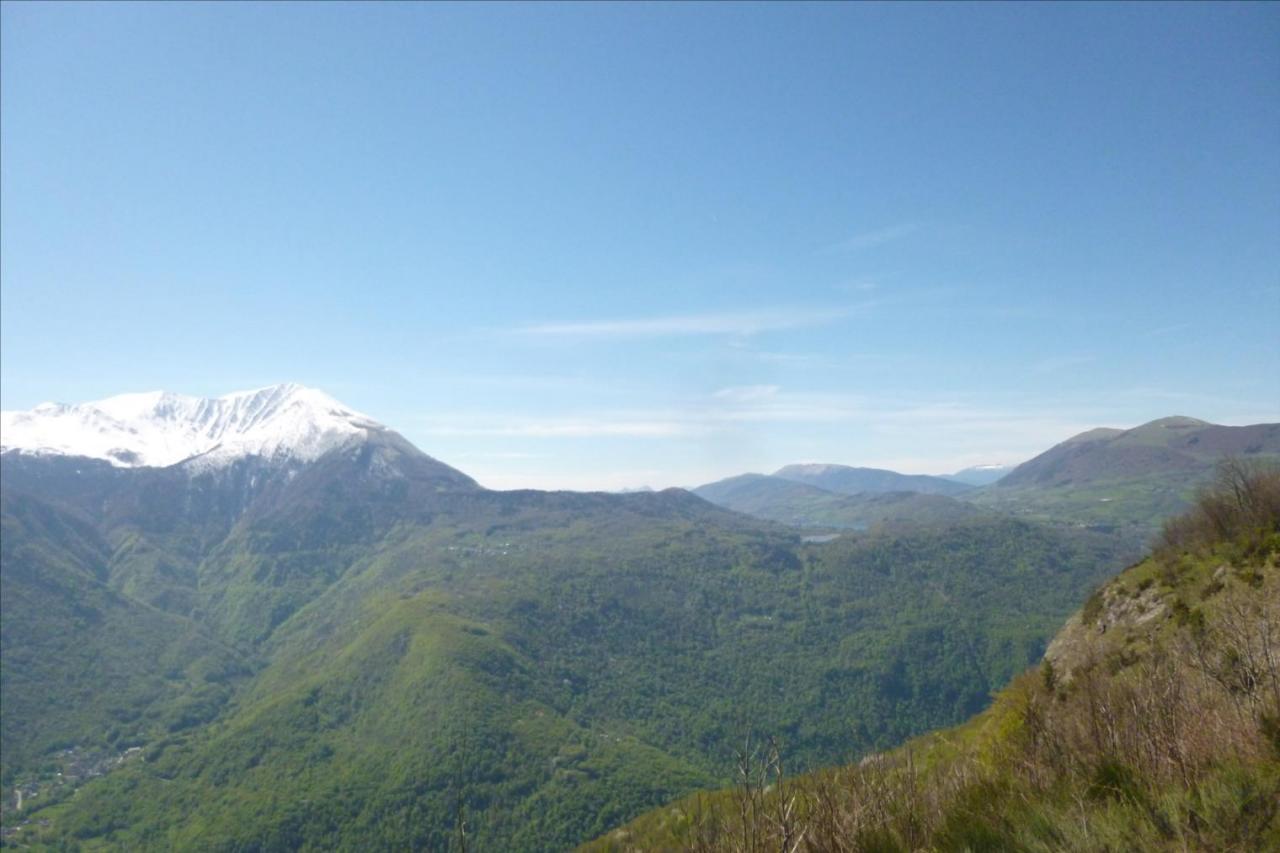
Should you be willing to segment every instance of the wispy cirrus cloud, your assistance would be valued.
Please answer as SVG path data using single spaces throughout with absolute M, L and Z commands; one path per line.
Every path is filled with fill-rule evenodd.
M 857 304 L 811 308 L 787 307 L 749 311 L 735 311 L 596 321 L 532 324 L 509 330 L 514 335 L 535 338 L 615 339 L 707 335 L 746 336 L 768 331 L 785 330 L 829 324 L 862 313 L 875 305 L 874 301 Z
M 545 454 L 532 453 L 515 451 L 465 451 L 455 455 L 460 459 L 497 460 L 495 461 L 514 462 L 533 460 L 540 460 L 548 458 Z
M 606 412 L 570 417 L 521 417 L 496 420 L 485 418 L 438 419 L 430 421 L 421 431 L 427 435 L 449 437 L 491 437 L 548 439 L 617 438 L 674 438 L 699 434 L 706 431 L 700 423 L 669 418 L 660 413 L 640 413 L 634 414 Z
M 829 246 L 827 251 L 836 252 L 848 252 L 865 250 L 880 246 L 906 237 L 918 231 L 920 226 L 915 223 L 901 223 L 899 224 L 861 232 Z
M 723 388 L 713 392 L 712 397 L 717 400 L 724 400 L 736 402 L 746 402 L 771 399 L 781 391 L 780 385 L 750 385 L 748 386 L 735 386 Z
M 1142 337 L 1150 338 L 1170 335 L 1187 330 L 1193 327 L 1191 323 L 1178 323 L 1175 324 L 1152 328 L 1141 333 Z
M 1097 360 L 1096 356 L 1090 355 L 1068 355 L 1044 359 L 1031 365 L 1031 371 L 1040 374 L 1056 372 L 1093 363 Z
M 881 289 L 881 283 L 877 280 L 861 279 L 845 282 L 835 285 L 834 289 L 838 291 L 866 294 Z

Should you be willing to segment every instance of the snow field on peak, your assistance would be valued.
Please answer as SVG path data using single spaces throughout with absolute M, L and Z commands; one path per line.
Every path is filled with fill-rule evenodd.
M 27 412 L 12 411 L 0 413 L 0 452 L 19 452 L 90 457 L 104 460 L 118 467 L 163 467 L 184 462 L 196 468 L 218 467 L 249 455 L 310 461 L 335 448 L 364 437 L 369 429 L 382 429 L 381 425 L 317 390 L 294 384 L 287 384 L 211 398 L 205 398 L 162 392 L 124 394 L 94 402 L 74 405 L 42 404 Z

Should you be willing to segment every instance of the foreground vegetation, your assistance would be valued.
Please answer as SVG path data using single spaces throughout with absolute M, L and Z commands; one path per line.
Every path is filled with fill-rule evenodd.
M 787 779 L 778 750 L 770 743 L 740 750 L 737 789 L 695 796 L 655 812 L 588 845 L 591 850 L 693 849 L 710 851 L 1077 850 L 1255 850 L 1280 848 L 1280 475 L 1275 469 L 1251 469 L 1234 462 L 1223 467 L 1214 487 L 1203 492 L 1190 512 L 1168 523 L 1154 555 L 1101 587 L 1059 633 L 1040 668 L 1027 672 L 998 694 L 993 707 L 960 728 L 929 735 L 891 753 L 869 756 L 856 765 Z

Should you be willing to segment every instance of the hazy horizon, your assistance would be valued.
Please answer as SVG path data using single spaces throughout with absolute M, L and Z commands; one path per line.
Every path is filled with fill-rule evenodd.
M 1104 427 L 1127 429 L 1141 425 L 1141 423 L 1112 424 L 1095 424 L 1049 440 L 1018 457 L 982 462 L 969 461 L 962 464 L 947 465 L 936 460 L 905 459 L 896 461 L 878 462 L 829 458 L 793 458 L 753 467 L 718 470 L 706 468 L 700 476 L 695 474 L 694 479 L 677 482 L 649 482 L 621 481 L 615 471 L 603 470 L 581 484 L 554 482 L 549 484 L 529 483 L 508 479 L 501 469 L 501 463 L 507 459 L 520 459 L 519 454 L 506 457 L 499 454 L 489 457 L 490 469 L 497 468 L 496 472 L 481 473 L 446 457 L 440 457 L 423 444 L 424 439 L 408 433 L 395 424 L 383 421 L 384 425 L 404 434 L 425 451 L 473 476 L 486 487 L 500 489 L 518 489 L 525 488 L 616 491 L 649 488 L 659 489 L 674 487 L 691 489 L 717 480 L 748 473 L 767 474 L 789 464 L 837 464 L 855 467 L 884 468 L 910 474 L 950 475 L 969 468 L 984 466 L 1012 466 L 1028 460 L 1056 443 L 1086 430 Z M 145 392 L 126 392 L 125 396 L 144 395 L 172 391 L 172 389 L 155 389 Z M 1256 422 L 1247 420 L 1229 421 L 1222 425 L 1245 425 Z M 99 401 L 42 401 L 42 405 Z M 264 389 L 238 389 L 223 396 Z M 970 453 L 958 458 L 971 459 L 978 457 Z M 380 420 L 374 413 L 362 412 L 375 420 Z M 932 446 L 926 439 L 925 446 Z

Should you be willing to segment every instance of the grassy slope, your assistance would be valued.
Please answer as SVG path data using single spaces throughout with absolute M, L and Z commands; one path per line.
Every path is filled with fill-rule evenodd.
M 746 764 L 738 789 L 698 795 L 644 816 L 586 846 L 591 850 L 697 849 L 708 850 L 779 849 L 853 850 L 962 849 L 1047 850 L 1215 849 L 1248 851 L 1280 847 L 1280 498 L 1280 477 L 1272 490 L 1272 518 L 1246 535 L 1175 538 L 1175 545 L 1123 572 L 1095 593 L 1058 634 L 1040 670 L 1026 673 L 997 695 L 992 707 L 960 727 L 922 737 L 897 750 L 853 765 L 787 780 L 766 764 Z

